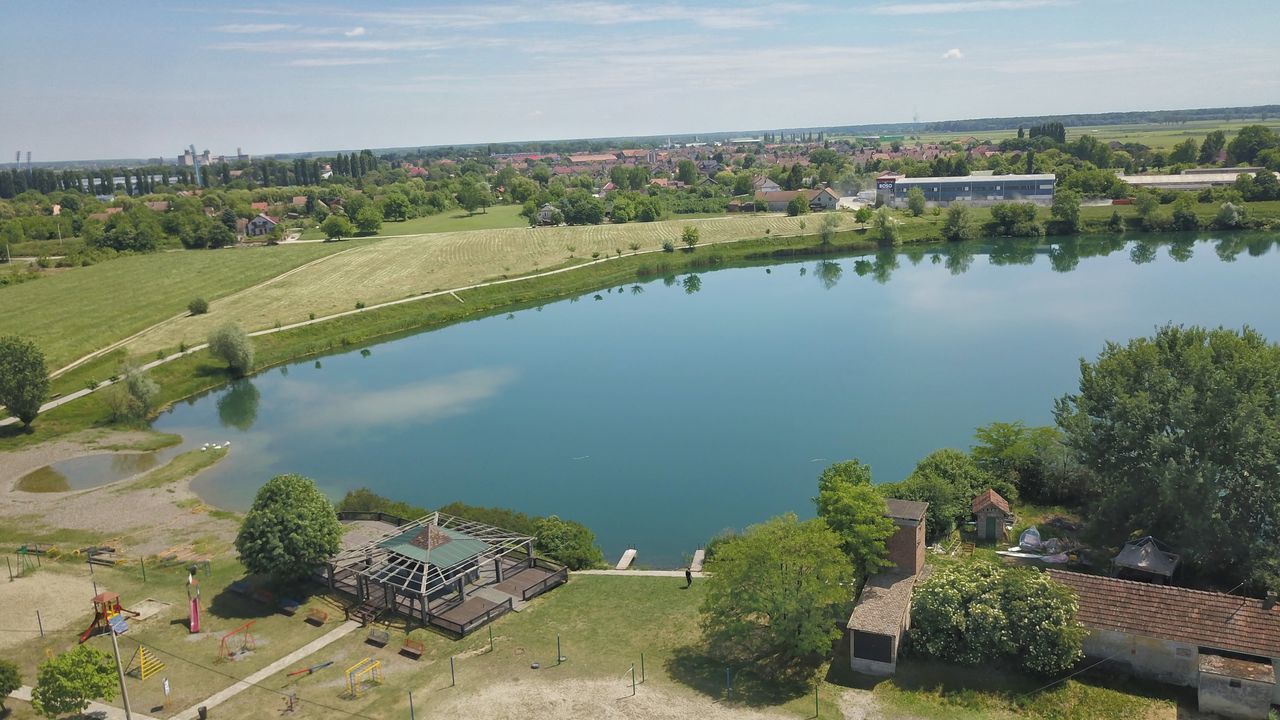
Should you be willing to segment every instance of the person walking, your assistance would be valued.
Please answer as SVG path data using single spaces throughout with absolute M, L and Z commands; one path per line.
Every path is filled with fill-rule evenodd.
M 690 569 L 686 568 L 685 573 L 686 585 L 686 589 L 691 587 L 692 581 L 692 573 Z

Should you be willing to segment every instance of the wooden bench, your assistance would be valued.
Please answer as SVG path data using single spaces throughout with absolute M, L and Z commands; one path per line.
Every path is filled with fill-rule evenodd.
M 232 582 L 228 589 L 231 593 L 243 596 L 250 596 L 253 592 L 252 586 L 247 582 L 243 580 Z
M 257 589 L 251 596 L 253 600 L 267 606 L 273 606 L 275 602 L 274 595 L 269 591 L 265 589 Z
M 277 609 L 283 614 L 291 617 L 295 615 L 300 608 L 300 604 L 298 601 L 288 598 L 280 598 L 277 603 Z
M 386 646 L 390 640 L 390 636 L 388 632 L 380 629 L 375 628 L 370 630 L 366 639 L 368 644 L 381 648 Z
M 305 621 L 316 626 L 323 626 L 328 620 L 328 613 L 322 609 L 316 608 L 310 608 L 307 614 Z
M 419 660 L 426 650 L 425 645 L 421 642 L 410 638 L 406 638 L 401 647 L 399 652 L 404 655 L 408 656 L 415 660 Z

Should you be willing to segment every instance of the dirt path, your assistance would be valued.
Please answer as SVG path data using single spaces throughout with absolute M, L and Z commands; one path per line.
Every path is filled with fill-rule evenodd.
M 633 698 L 629 682 L 620 677 L 616 681 L 600 680 L 557 680 L 546 682 L 492 683 L 477 692 L 453 695 L 431 709 L 431 717 L 462 717 L 487 720 L 562 720 L 566 718 L 591 718 L 599 720 L 685 720 L 692 717 L 701 720 L 764 720 L 795 717 L 787 712 L 723 705 L 707 697 L 654 684 L 640 687 Z

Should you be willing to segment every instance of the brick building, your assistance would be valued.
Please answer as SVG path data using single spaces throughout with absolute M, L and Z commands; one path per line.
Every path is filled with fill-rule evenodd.
M 895 524 L 895 532 L 886 542 L 889 558 L 895 567 L 869 577 L 847 623 L 851 668 L 856 671 L 877 675 L 890 675 L 895 672 L 902 637 L 909 628 L 911 596 L 917 580 L 924 576 L 925 540 L 925 514 L 929 504 L 922 502 L 887 499 L 885 515 Z
M 1280 703 L 1280 688 L 1277 684 L 1276 667 L 1280 657 L 1280 609 L 1273 601 L 1056 570 L 1049 570 L 1050 578 L 1073 589 L 1079 600 L 1077 618 L 1089 632 L 1082 646 L 1087 657 L 1106 661 L 1117 670 L 1169 684 L 1197 688 L 1200 710 L 1231 718 L 1266 718 L 1272 702 Z

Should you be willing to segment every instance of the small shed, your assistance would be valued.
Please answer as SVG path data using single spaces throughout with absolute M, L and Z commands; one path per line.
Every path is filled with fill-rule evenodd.
M 1117 576 L 1168 584 L 1180 560 L 1180 556 L 1170 551 L 1167 546 L 1151 536 L 1146 536 L 1124 544 L 1120 552 L 1112 561 Z
M 912 594 L 919 575 L 894 570 L 875 574 L 869 577 L 847 624 L 850 649 L 850 664 L 854 671 L 877 676 L 887 676 L 895 674 L 902 637 L 910 627 L 910 610 Z
M 1244 720 L 1267 718 L 1275 690 L 1275 675 L 1271 662 L 1216 654 L 1203 653 L 1199 658 L 1199 681 L 1197 686 L 1198 708 L 1201 712 L 1210 712 L 1225 718 Z
M 1007 529 L 1012 523 L 1014 518 L 1007 500 L 991 488 L 973 499 L 971 509 L 975 519 L 977 537 L 982 540 L 1001 540 L 1006 537 Z

